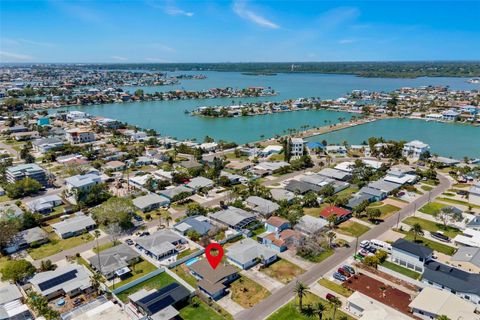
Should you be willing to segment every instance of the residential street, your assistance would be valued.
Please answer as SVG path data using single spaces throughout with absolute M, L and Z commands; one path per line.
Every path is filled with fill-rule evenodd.
M 362 235 L 358 240 L 359 242 L 366 239 L 376 238 L 397 224 L 397 221 L 401 220 L 406 217 L 413 214 L 414 207 L 419 208 L 428 202 L 429 198 L 432 199 L 449 189 L 452 183 L 446 176 L 439 174 L 440 184 L 429 193 L 423 195 L 403 208 L 395 214 L 390 217 L 384 222 Z M 235 319 L 246 320 L 265 319 L 283 305 L 290 301 L 294 296 L 294 289 L 296 281 L 292 281 L 271 295 L 267 298 L 250 309 L 241 312 L 235 316 Z M 317 264 L 305 273 L 298 277 L 298 281 L 302 282 L 308 286 L 312 285 L 316 281 L 327 272 L 341 263 L 350 256 L 354 255 L 355 247 L 355 242 L 352 242 L 350 248 L 343 248 L 337 249 L 335 254 L 321 263 Z

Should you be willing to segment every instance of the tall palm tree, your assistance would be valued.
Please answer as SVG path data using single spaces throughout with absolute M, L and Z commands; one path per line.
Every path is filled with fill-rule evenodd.
M 422 226 L 418 223 L 414 223 L 410 230 L 414 235 L 414 241 L 416 241 L 418 235 L 423 235 L 423 230 Z
M 317 302 L 314 306 L 314 311 L 318 316 L 319 320 L 322 320 L 323 316 L 323 313 L 326 309 L 324 305 L 321 302 Z
M 333 308 L 333 314 L 332 318 L 333 320 L 336 319 L 336 315 L 337 309 L 341 307 L 342 306 L 342 302 L 336 297 L 333 298 L 329 300 L 329 301 Z
M 300 312 L 303 308 L 303 298 L 307 295 L 308 291 L 308 288 L 304 283 L 297 281 L 294 291 L 297 295 L 299 300 L 299 304 Z

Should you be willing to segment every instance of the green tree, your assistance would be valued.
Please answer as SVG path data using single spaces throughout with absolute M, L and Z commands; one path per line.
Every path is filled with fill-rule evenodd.
M 123 230 L 128 229 L 131 225 L 131 220 L 133 213 L 135 209 L 131 200 L 126 198 L 111 197 L 108 200 L 97 207 L 92 211 L 93 217 L 97 222 L 99 224 L 103 225 L 107 225 L 115 223 L 118 223 Z
M 31 276 L 36 272 L 36 269 L 29 261 L 22 259 L 18 260 L 10 260 L 6 262 L 1 270 L 2 276 L 2 280 L 11 280 L 17 282 Z
M 316 315 L 318 315 L 318 319 L 321 320 L 322 320 L 323 316 L 323 312 L 324 313 L 326 309 L 325 305 L 320 302 L 318 302 L 313 306 L 313 310 Z
M 186 212 L 187 216 L 200 215 L 206 215 L 207 211 L 205 208 L 196 202 L 192 202 L 187 205 L 187 209 Z
M 333 314 L 332 319 L 336 319 L 336 315 L 337 309 L 341 307 L 342 306 L 342 302 L 341 301 L 338 297 L 335 297 L 331 299 L 330 298 L 329 302 L 333 308 Z
M 20 230 L 20 222 L 17 218 L 9 219 L 10 218 L 4 216 L 4 217 L 0 218 L 0 247 L 3 249 L 6 245 L 10 243 L 14 237 Z
M 414 223 L 416 224 L 413 224 L 410 230 L 414 235 L 414 241 L 416 241 L 418 235 L 423 235 L 424 233 L 422 226 L 418 223 Z
M 381 216 L 381 212 L 380 209 L 376 208 L 369 208 L 371 209 L 367 209 L 367 214 L 368 218 L 370 221 L 374 221 L 375 220 Z
M 8 196 L 15 199 L 28 196 L 37 193 L 43 186 L 37 181 L 28 177 L 21 180 L 17 181 L 13 183 L 10 183 L 5 186 L 5 190 Z
M 303 283 L 298 281 L 297 282 L 295 286 L 294 291 L 296 294 L 299 300 L 299 306 L 300 312 L 303 308 L 303 298 L 307 295 L 308 291 L 308 287 Z
M 377 268 L 377 267 L 380 262 L 377 256 L 373 255 L 375 256 L 367 256 L 363 259 L 363 263 L 368 266 L 375 268 Z
M 444 315 L 439 315 L 441 316 L 437 317 L 437 320 L 451 320 L 448 316 Z
M 303 206 L 306 207 L 310 208 L 318 206 L 318 201 L 317 199 L 318 197 L 316 193 L 312 191 L 309 191 L 303 198 Z

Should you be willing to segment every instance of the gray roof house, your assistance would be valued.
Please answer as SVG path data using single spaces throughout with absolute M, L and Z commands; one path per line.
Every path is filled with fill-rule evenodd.
M 274 200 L 279 201 L 283 200 L 290 201 L 295 197 L 295 194 L 292 192 L 287 190 L 281 189 L 271 189 L 270 192 Z
M 18 217 L 22 215 L 23 214 L 23 210 L 15 204 L 13 203 L 3 203 L 1 204 L 0 205 L 0 217 L 4 218 L 5 217 Z
M 59 296 L 68 295 L 69 297 L 73 297 L 83 292 L 87 292 L 91 290 L 91 283 L 89 275 L 82 265 L 72 264 L 63 267 L 59 267 L 55 270 L 38 273 L 29 280 L 34 290 L 43 296 L 50 300 Z
M 305 215 L 300 218 L 299 222 L 295 225 L 295 230 L 296 230 L 303 233 L 307 235 L 311 235 L 327 227 L 329 222 L 325 219 L 317 218 L 312 216 L 306 215 Z
M 35 151 L 42 153 L 44 153 L 51 149 L 63 146 L 63 141 L 57 138 L 53 137 L 51 138 L 45 138 L 37 139 L 32 142 L 32 146 Z
M 153 193 L 146 194 L 148 195 L 138 197 L 133 200 L 133 205 L 143 212 L 146 212 L 154 210 L 164 206 L 168 206 L 170 204 L 170 200 L 167 198 L 163 196 Z
M 182 185 L 183 186 L 178 186 L 173 188 L 162 190 L 159 193 L 163 196 L 171 200 L 176 196 L 183 193 L 187 193 L 191 194 L 192 193 L 192 189 L 186 187 Z
M 212 227 L 207 217 L 199 215 L 195 216 L 191 216 L 181 221 L 174 225 L 174 229 L 184 235 L 191 230 L 196 232 L 201 235 L 204 235 L 208 233 Z
M 16 285 L 12 284 L 8 284 L 0 286 L 0 320 L 8 319 L 13 320 L 34 319 L 33 315 L 31 314 L 27 305 L 22 302 L 23 298 L 22 294 Z
M 339 180 L 345 181 L 351 178 L 351 174 L 346 172 L 331 168 L 325 168 L 318 172 L 318 174 L 319 174 L 326 177 Z
M 7 253 L 11 253 L 28 248 L 32 243 L 37 243 L 39 244 L 47 242 L 49 240 L 48 235 L 44 230 L 39 227 L 35 227 L 30 229 L 29 229 L 18 232 L 13 238 L 11 242 L 4 249 Z
M 249 196 L 245 201 L 250 208 L 255 212 L 263 216 L 264 217 L 268 217 L 277 210 L 278 210 L 280 206 L 276 203 L 266 199 L 256 196 Z
M 63 200 L 57 195 L 49 195 L 34 200 L 27 203 L 26 202 L 26 206 L 33 212 L 46 213 L 52 212 L 53 208 L 62 204 L 63 204 Z
M 268 265 L 277 259 L 277 252 L 265 246 L 250 238 L 246 238 L 236 243 L 228 248 L 226 255 L 229 261 L 235 265 L 243 269 L 247 269 L 255 265 L 259 262 L 264 265 Z
M 100 271 L 108 280 L 116 276 L 122 276 L 130 272 L 129 266 L 136 262 L 140 256 L 138 252 L 134 250 L 127 245 L 122 243 L 118 245 L 100 252 L 99 254 L 91 257 L 88 260 L 91 266 L 96 270 Z
M 212 213 L 209 217 L 213 220 L 223 224 L 227 226 L 237 230 L 242 229 L 250 223 L 256 220 L 256 216 L 249 212 L 242 209 L 231 206 L 224 210 L 219 211 Z
M 214 185 L 214 181 L 204 177 L 199 176 L 192 179 L 190 181 L 186 186 L 187 187 L 194 190 L 198 190 L 204 188 L 212 188 Z
M 480 273 L 480 248 L 476 247 L 472 247 L 460 246 L 455 254 L 451 257 L 450 262 L 453 265 L 467 271 L 471 272 Z
M 150 235 L 145 237 L 141 237 L 136 240 L 136 247 L 140 249 L 148 255 L 158 260 L 161 260 L 170 256 L 178 253 L 176 246 L 180 244 L 186 243 L 186 240 L 181 236 L 176 233 L 169 230 L 164 229 L 156 232 Z
M 82 213 L 76 213 L 74 217 L 65 220 L 61 222 L 57 223 L 51 225 L 55 232 L 63 239 L 75 236 L 86 232 L 91 230 L 95 228 L 96 224 L 94 220 L 89 216 L 87 216 Z
M 371 198 L 372 200 L 372 195 L 361 193 L 357 193 L 351 198 L 349 200 L 346 206 L 348 208 L 353 209 L 365 201 L 370 201 Z
M 480 232 L 480 216 L 476 216 L 465 226 L 468 228 L 474 229 L 475 230 L 479 230 Z
M 374 181 L 368 184 L 368 187 L 380 190 L 388 194 L 397 189 L 401 187 L 403 185 L 392 182 L 386 181 L 382 179 L 383 180 L 380 180 Z

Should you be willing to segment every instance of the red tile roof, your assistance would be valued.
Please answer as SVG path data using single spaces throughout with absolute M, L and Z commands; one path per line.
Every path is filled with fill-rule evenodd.
M 320 217 L 327 218 L 333 214 L 334 214 L 338 217 L 342 217 L 350 214 L 351 212 L 352 211 L 332 205 L 327 207 L 319 213 Z

